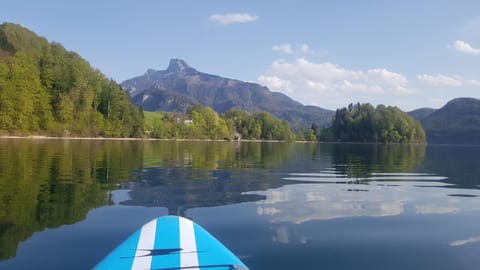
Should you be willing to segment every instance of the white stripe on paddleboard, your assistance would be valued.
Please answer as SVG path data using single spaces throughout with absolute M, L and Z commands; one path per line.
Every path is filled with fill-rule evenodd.
M 148 256 L 154 248 L 155 237 L 157 220 L 156 219 L 144 225 L 141 229 L 140 235 L 134 260 L 131 269 L 150 269 L 151 267 L 152 256 Z
M 194 266 L 198 266 L 198 258 L 196 241 L 195 237 L 194 226 L 193 222 L 185 218 L 179 218 L 180 245 L 181 250 L 180 257 L 180 267 L 194 267 L 189 269 L 198 270 L 199 268 Z

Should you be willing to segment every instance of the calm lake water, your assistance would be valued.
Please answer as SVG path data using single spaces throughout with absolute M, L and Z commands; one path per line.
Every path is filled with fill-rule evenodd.
M 48 140 L 4 139 L 0 141 L 0 269 L 89 269 L 140 226 L 158 216 L 170 214 L 187 216 L 206 228 L 244 261 L 252 269 L 480 269 L 480 147 L 444 146 L 258 143 L 205 142 Z

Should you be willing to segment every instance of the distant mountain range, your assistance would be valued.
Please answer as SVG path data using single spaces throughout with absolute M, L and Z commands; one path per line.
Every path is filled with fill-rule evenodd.
M 294 129 L 310 127 L 312 123 L 325 127 L 329 127 L 335 112 L 314 106 L 305 106 L 283 94 L 271 91 L 267 88 L 258 84 L 231 79 L 201 72 L 188 65 L 185 61 L 178 59 L 171 59 L 167 69 L 159 71 L 150 69 L 143 75 L 125 81 L 121 83 L 122 88 L 130 95 L 134 103 L 147 111 L 185 112 L 189 107 L 195 104 L 201 104 L 212 108 L 219 113 L 227 111 L 234 108 L 251 112 L 266 111 L 279 118 L 287 120 Z M 480 144 L 480 100 L 472 98 L 458 98 L 449 102 L 443 107 L 439 109 L 423 108 L 409 112 L 410 115 L 421 122 L 425 130 L 428 143 Z
M 426 108 L 418 109 L 408 113 L 421 122 L 425 130 L 427 137 L 427 141 L 430 143 L 438 143 L 443 144 L 447 143 L 456 144 L 480 144 L 480 100 L 473 98 L 458 98 L 450 101 L 444 106 L 438 110 Z
M 428 108 L 421 108 L 408 112 L 408 114 L 409 114 L 415 119 L 420 121 L 426 118 L 432 114 L 432 113 L 436 111 L 436 109 Z
M 157 71 L 150 69 L 143 75 L 125 81 L 121 83 L 122 88 L 130 95 L 134 103 L 147 111 L 185 112 L 189 107 L 195 104 L 200 104 L 213 108 L 216 112 L 221 113 L 234 108 L 249 112 L 266 111 L 279 118 L 287 120 L 293 128 L 309 127 L 314 123 L 319 126 L 329 126 L 335 112 L 315 106 L 305 106 L 283 94 L 271 91 L 267 88 L 255 83 L 245 82 L 200 72 L 188 65 L 185 61 L 178 59 L 171 59 L 169 66 L 166 70 Z

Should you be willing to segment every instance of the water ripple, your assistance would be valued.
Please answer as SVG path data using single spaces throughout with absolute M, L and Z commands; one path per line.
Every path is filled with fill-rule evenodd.
M 282 179 L 293 181 L 313 183 L 342 183 L 375 182 L 390 182 L 388 181 L 396 182 L 400 181 L 413 182 L 421 182 L 422 185 L 430 186 L 429 182 L 434 185 L 438 185 L 440 181 L 442 185 L 445 185 L 444 181 L 449 179 L 448 177 L 434 174 L 424 173 L 382 173 L 384 172 L 376 173 L 371 173 L 370 176 L 364 177 L 352 177 L 340 172 L 323 170 L 317 173 L 289 173 L 288 176 Z

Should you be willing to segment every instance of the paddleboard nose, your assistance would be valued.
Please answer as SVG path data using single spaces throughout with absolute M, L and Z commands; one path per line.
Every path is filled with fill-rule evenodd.
M 188 219 L 176 216 L 165 216 L 153 220 L 143 226 L 121 244 L 94 268 L 95 269 L 182 269 L 241 270 L 248 270 L 241 260 L 225 247 L 221 242 L 199 225 Z

